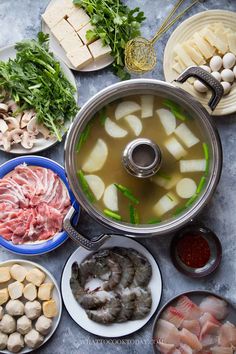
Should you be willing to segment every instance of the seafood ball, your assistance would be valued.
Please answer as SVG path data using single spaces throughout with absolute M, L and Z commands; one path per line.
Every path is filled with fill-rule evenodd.
M 233 69 L 233 72 L 236 80 L 236 65 Z
M 32 329 L 29 333 L 25 335 L 24 339 L 25 341 L 25 343 L 28 347 L 33 349 L 37 347 L 43 343 L 44 339 L 44 338 L 39 332 L 34 329 Z
M 224 95 L 228 94 L 231 90 L 231 84 L 228 82 L 223 81 L 222 83 L 221 81 L 221 85 L 223 86 L 224 91 Z
M 215 71 L 211 73 L 212 76 L 220 82 L 221 80 L 221 74 L 219 72 Z
M 32 321 L 26 317 L 25 315 L 21 317 L 17 320 L 17 330 L 20 334 L 24 335 L 28 333 L 32 328 Z
M 35 327 L 37 331 L 44 335 L 47 335 L 50 331 L 52 324 L 52 320 L 48 318 L 43 315 L 39 317 L 36 322 Z
M 14 318 L 8 314 L 5 314 L 0 322 L 0 331 L 4 333 L 9 334 L 14 332 L 16 328 L 16 322 Z
M 28 318 L 32 320 L 33 320 L 39 317 L 41 313 L 41 305 L 38 301 L 34 300 L 36 301 L 29 301 L 25 303 L 25 313 Z
M 204 93 L 208 91 L 208 89 L 201 81 L 197 80 L 195 80 L 194 83 L 194 87 L 197 92 Z
M 235 65 L 236 59 L 235 55 L 232 53 L 226 53 L 223 58 L 223 67 L 227 69 L 230 69 Z
M 11 334 L 10 335 L 8 338 L 7 345 L 7 349 L 12 352 L 15 353 L 19 352 L 24 346 L 24 342 L 23 337 L 20 333 L 16 332 L 15 332 Z
M 200 65 L 200 69 L 201 68 L 208 72 L 209 73 L 211 73 L 211 68 L 209 66 L 205 65 Z
M 223 62 L 222 58 L 219 56 L 213 56 L 210 61 L 210 67 L 212 71 L 219 71 L 221 69 Z
M 228 69 L 224 69 L 223 71 L 222 69 L 221 76 L 223 81 L 230 82 L 230 83 L 234 81 L 234 74 L 232 70 Z
M 19 316 L 24 314 L 24 304 L 19 300 L 11 300 L 7 303 L 6 308 L 6 310 L 9 315 L 14 316 Z
M 0 320 L 1 320 L 4 314 L 4 310 L 2 306 L 0 306 Z
M 5 334 L 0 332 L 0 350 L 4 350 L 7 346 L 8 336 Z

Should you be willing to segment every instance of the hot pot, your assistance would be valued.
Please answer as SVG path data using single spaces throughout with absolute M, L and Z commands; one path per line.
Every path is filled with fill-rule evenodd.
M 182 227 L 193 219 L 209 201 L 213 195 L 220 178 L 222 166 L 222 150 L 219 136 L 210 115 L 207 111 L 196 99 L 181 88 L 169 83 L 151 79 L 136 79 L 128 81 L 121 82 L 108 87 L 101 91 L 90 99 L 82 108 L 79 112 L 68 133 L 65 145 L 65 168 L 68 180 L 72 191 L 77 201 L 86 212 L 94 219 L 111 230 L 111 235 L 109 233 L 98 236 L 90 240 L 79 233 L 72 224 L 72 219 L 77 210 L 72 206 L 64 221 L 64 229 L 73 240 L 83 247 L 90 250 L 94 250 L 100 247 L 108 237 L 115 234 L 122 234 L 131 237 L 152 237 L 173 232 Z M 210 151 L 210 159 L 208 180 L 203 190 L 198 198 L 189 209 L 185 210 L 182 214 L 161 223 L 152 225 L 136 225 L 125 223 L 110 219 L 103 214 L 90 203 L 84 194 L 78 181 L 76 167 L 76 144 L 83 130 L 95 113 L 109 103 L 115 100 L 133 94 L 151 94 L 167 98 L 183 106 L 190 114 L 198 119 L 200 125 L 204 132 Z M 220 83 L 204 70 L 197 67 L 191 67 L 181 74 L 176 81 L 182 83 L 192 76 L 196 77 L 212 90 L 212 96 L 209 102 L 209 108 L 213 111 L 223 95 L 223 89 Z

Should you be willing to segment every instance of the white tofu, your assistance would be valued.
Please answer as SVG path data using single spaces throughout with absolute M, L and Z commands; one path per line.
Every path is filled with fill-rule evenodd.
M 79 31 L 79 30 L 90 22 L 90 18 L 84 10 L 80 8 L 76 8 L 70 15 L 67 20 L 69 22 L 76 32 Z
M 109 55 L 111 51 L 111 47 L 109 45 L 103 46 L 102 40 L 100 39 L 97 40 L 89 45 L 88 47 L 94 59 L 95 60 L 96 60 L 100 59 Z
M 75 7 L 72 0 L 60 0 L 51 5 L 46 10 L 42 17 L 44 21 L 48 26 L 50 29 L 55 26 L 58 22 L 67 17 L 74 11 Z
M 40 286 L 43 282 L 44 281 L 46 276 L 42 271 L 37 268 L 34 268 L 28 272 L 26 276 L 26 280 L 29 282 L 30 282 L 37 286 Z
M 9 267 L 0 267 L 0 283 L 3 283 L 9 281 L 11 278 L 10 271 Z
M 18 282 L 23 282 L 26 276 L 27 272 L 26 268 L 25 268 L 22 266 L 18 264 L 14 264 L 10 269 L 10 273 L 13 279 L 20 281 Z
M 60 21 L 65 17 L 61 15 L 62 14 L 49 10 L 42 15 L 43 20 L 47 25 L 50 29 L 52 28 Z
M 83 44 L 76 32 L 72 32 L 74 33 L 69 33 L 60 43 L 60 44 L 65 51 L 67 53 L 72 51 L 79 47 L 83 46 Z
M 94 39 L 89 41 L 86 37 L 87 31 L 92 30 L 94 30 L 94 27 L 90 22 L 87 24 L 77 32 L 83 43 L 87 45 L 93 42 L 93 41 L 97 39 Z
M 74 33 L 74 30 L 72 26 L 64 19 L 62 19 L 58 24 L 51 29 L 52 32 L 56 39 L 60 42 L 69 34 L 72 33 L 70 34 Z
M 20 282 L 18 281 L 16 281 L 8 285 L 8 291 L 11 298 L 12 299 L 14 300 L 20 298 L 22 296 L 23 292 L 24 285 Z
M 71 63 L 76 69 L 80 69 L 92 62 L 93 60 L 92 56 L 90 52 L 87 47 L 87 46 L 84 45 L 84 46 L 77 48 L 72 51 L 68 53 L 67 52 L 67 57 Z

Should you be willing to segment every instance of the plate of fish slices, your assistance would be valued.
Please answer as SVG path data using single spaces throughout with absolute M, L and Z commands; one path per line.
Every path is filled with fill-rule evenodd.
M 154 323 L 153 332 L 153 347 L 156 354 L 168 353 L 175 354 L 188 354 L 192 353 L 197 354 L 234 354 L 236 345 L 236 309 L 231 305 L 229 301 L 217 294 L 207 291 L 192 291 L 180 294 L 166 303 L 159 312 Z
M 155 260 L 148 250 L 137 242 L 122 236 L 112 236 L 97 252 L 90 252 L 80 247 L 69 258 L 66 263 L 62 274 L 61 283 L 61 292 L 65 307 L 72 318 L 77 324 L 87 331 L 96 335 L 104 337 L 121 337 L 132 333 L 140 329 L 148 322 L 155 312 L 160 302 L 162 291 L 162 279 L 159 267 Z

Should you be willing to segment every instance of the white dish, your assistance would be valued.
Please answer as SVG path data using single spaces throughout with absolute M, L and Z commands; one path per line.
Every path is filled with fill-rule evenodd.
M 36 141 L 32 149 L 25 149 L 19 144 L 14 145 L 14 147 L 8 152 L 10 153 L 18 155 L 22 155 L 26 154 L 37 153 L 47 149 L 51 147 L 57 143 L 58 142 L 56 138 L 50 139 L 46 139 L 42 137 L 38 138 L 39 137 L 36 137 Z M 16 50 L 14 45 L 11 45 L 0 49 L 0 61 L 4 61 L 5 62 L 9 60 L 9 58 L 14 59 L 16 55 Z M 76 90 L 75 98 L 77 101 L 77 90 L 75 78 L 72 72 L 58 56 L 55 56 L 55 60 L 56 58 L 60 63 L 63 72 L 66 77 L 70 83 L 74 86 Z M 66 122 L 65 127 L 67 130 L 72 122 Z M 2 147 L 0 145 L 0 150 L 4 151 Z
M 14 264 L 18 264 L 23 266 L 27 269 L 38 268 L 43 271 L 46 275 L 45 281 L 49 281 L 53 283 L 54 285 L 53 291 L 52 294 L 52 298 L 56 300 L 58 310 L 58 314 L 53 320 L 52 328 L 51 329 L 50 333 L 46 336 L 45 337 L 44 341 L 37 349 L 39 348 L 47 342 L 52 336 L 56 330 L 59 324 L 61 318 L 62 310 L 62 301 L 60 293 L 60 290 L 55 279 L 51 273 L 46 269 L 42 266 L 34 262 L 24 260 L 20 259 L 16 259 L 12 260 L 6 261 L 0 263 L 0 267 L 5 266 L 10 266 Z M 27 347 L 25 347 L 19 352 L 17 352 L 21 354 L 33 352 L 34 350 Z M 0 350 L 1 353 L 11 354 L 13 353 L 9 351 L 5 349 L 6 350 Z M 0 289 L 4 287 L 1 283 Z
M 70 256 L 66 263 L 62 274 L 61 283 L 61 291 L 64 304 L 68 312 L 74 321 L 85 330 L 96 335 L 104 337 L 111 337 L 109 338 L 125 336 L 132 333 L 140 329 L 148 322 L 155 312 L 160 302 L 162 291 L 162 280 L 159 268 L 154 258 L 146 248 L 137 242 L 124 236 L 112 236 L 101 248 L 107 248 L 118 247 L 131 248 L 139 252 L 147 258 L 152 267 L 152 277 L 148 286 L 150 288 L 152 295 L 152 307 L 150 312 L 144 319 L 132 321 L 128 321 L 123 323 L 116 323 L 108 325 L 99 324 L 89 319 L 84 309 L 78 304 L 73 295 L 70 287 L 71 267 L 74 262 L 78 262 L 79 265 L 91 252 L 88 251 L 80 247 Z
M 114 60 L 112 56 L 110 56 L 106 58 L 101 58 L 101 59 L 91 63 L 84 67 L 80 69 L 79 70 L 74 67 L 73 66 L 68 59 L 64 50 L 60 45 L 59 43 L 53 35 L 46 23 L 45 23 L 42 18 L 42 31 L 47 34 L 49 34 L 49 42 L 50 50 L 54 52 L 57 56 L 61 58 L 68 67 L 73 70 L 78 71 L 84 72 L 97 71 L 102 69 L 112 64 Z M 47 9 L 55 3 L 59 1 L 57 0 L 51 0 L 51 1 L 48 6 Z

